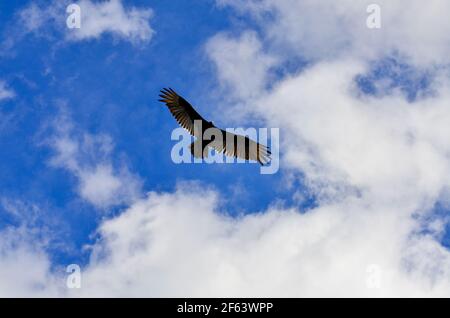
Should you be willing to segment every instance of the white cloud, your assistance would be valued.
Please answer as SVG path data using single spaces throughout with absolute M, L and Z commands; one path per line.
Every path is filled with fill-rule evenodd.
M 49 30 L 55 30 L 59 33 L 64 33 L 66 40 L 73 41 L 79 41 L 99 38 L 105 34 L 110 34 L 118 39 L 125 40 L 135 43 L 144 43 L 150 41 L 154 33 L 149 23 L 154 11 L 148 8 L 125 7 L 121 0 L 111 0 L 96 2 L 89 0 L 82 0 L 77 2 L 62 1 L 54 1 L 46 6 L 40 6 L 33 3 L 21 10 L 18 14 L 20 23 L 24 27 L 24 31 L 33 33 L 36 35 L 49 35 Z M 72 3 L 79 5 L 81 10 L 81 27 L 72 29 L 68 28 L 66 24 L 66 20 L 69 15 L 66 11 L 66 7 Z
M 45 253 L 40 252 L 30 251 L 29 246 L 14 246 L 14 248 L 10 248 L 5 252 L 1 253 L 2 261 L 0 265 L 0 278 L 1 282 L 0 291 L 0 297 L 25 297 L 54 296 L 58 294 L 54 288 L 50 281 L 54 279 L 50 271 L 50 263 Z
M 93 171 L 82 171 L 80 177 L 81 182 L 80 189 L 80 195 L 84 198 L 98 206 L 109 205 L 113 195 L 119 190 L 122 185 L 120 179 L 116 176 L 115 176 L 111 165 L 97 165 Z
M 68 35 L 70 39 L 80 40 L 87 39 L 98 38 L 105 33 L 111 33 L 121 38 L 129 40 L 133 42 L 145 42 L 150 40 L 154 33 L 153 29 L 149 26 L 149 21 L 153 14 L 151 9 L 138 9 L 133 7 L 128 9 L 124 8 L 121 0 L 113 0 L 101 2 L 93 2 L 89 0 L 81 0 L 78 4 L 81 9 L 81 28 L 68 31 Z
M 331 0 L 319 1 L 265 0 L 217 0 L 219 4 L 232 6 L 242 13 L 250 13 L 258 22 L 265 32 L 266 38 L 274 42 L 274 47 L 281 52 L 285 53 L 294 51 L 308 58 L 316 59 L 341 57 L 351 55 L 368 59 L 398 51 L 403 55 L 409 57 L 414 62 L 422 65 L 432 63 L 449 63 L 450 39 L 446 36 L 450 31 L 450 21 L 447 13 L 450 9 L 450 2 L 443 0 L 431 0 L 426 7 L 421 0 L 403 1 L 380 0 L 376 2 L 381 8 L 381 17 L 382 25 L 381 29 L 370 29 L 366 27 L 366 20 L 369 15 L 366 11 L 368 5 L 374 2 L 370 0 L 356 1 L 349 0 L 335 1 Z
M 15 97 L 15 92 L 9 88 L 5 82 L 0 80 L 0 101 L 13 98 Z
M 273 207 L 263 213 L 242 216 L 238 218 L 226 216 L 217 210 L 218 194 L 198 184 L 181 184 L 175 193 L 150 193 L 148 198 L 137 201 L 116 218 L 104 221 L 99 229 L 101 240 L 93 246 L 93 253 L 88 266 L 82 269 L 82 289 L 68 289 L 64 287 L 66 276 L 49 273 L 49 261 L 43 253 L 24 244 L 22 248 L 5 248 L 4 261 L 0 267 L 0 275 L 4 275 L 6 284 L 0 285 L 0 294 L 26 296 L 51 295 L 78 297 L 147 296 L 196 297 L 319 296 L 437 296 L 446 297 L 450 291 L 450 252 L 436 242 L 434 236 L 440 233 L 420 234 L 414 220 L 403 218 L 397 207 L 387 207 L 375 204 L 369 207 L 365 200 L 351 198 L 342 202 L 323 205 L 306 213 L 294 209 L 283 210 Z M 5 235 L 0 235 L 0 246 L 6 246 Z
M 350 199 L 344 202 L 326 205 L 303 214 L 296 210 L 281 210 L 274 208 L 259 214 L 247 215 L 236 219 L 222 214 L 216 210 L 217 194 L 200 186 L 183 185 L 173 194 L 150 193 L 148 199 L 137 202 L 117 218 L 104 222 L 100 228 L 102 241 L 95 246 L 93 256 L 89 265 L 83 272 L 83 286 L 81 290 L 71 291 L 72 296 L 144 296 L 191 297 L 330 296 L 446 296 L 450 291 L 449 269 L 450 253 L 428 236 L 410 233 L 415 227 L 414 221 L 403 219 L 395 208 L 390 209 L 383 206 L 366 206 L 364 200 Z M 370 288 L 371 273 L 367 272 L 374 263 L 380 271 L 380 288 Z
M 54 125 L 58 132 L 50 139 L 48 143 L 54 150 L 55 154 L 51 161 L 52 165 L 66 169 L 76 176 L 78 180 L 78 192 L 81 197 L 99 208 L 106 208 L 120 204 L 128 204 L 140 196 L 141 183 L 139 178 L 131 173 L 124 163 L 116 167 L 110 156 L 114 146 L 110 137 L 106 135 L 93 135 L 85 133 L 77 133 L 75 132 L 69 119 L 65 115 L 57 118 Z
M 58 296 L 63 290 L 59 287 L 64 286 L 59 276 L 52 272 L 50 268 L 51 263 L 41 245 L 33 235 L 32 230 L 27 225 L 22 225 L 18 227 L 7 227 L 0 230 L 0 297 L 43 297 Z
M 235 76 L 227 71 L 228 57 L 210 53 L 231 43 L 246 48 L 247 44 L 236 38 L 221 38 L 205 50 L 215 65 L 222 86 L 233 90 L 240 99 L 229 104 L 230 113 L 240 114 L 243 120 L 253 116 L 264 119 L 268 127 L 282 127 L 282 166 L 294 175 L 302 173 L 306 186 L 319 197 L 319 208 L 310 211 L 324 226 L 330 222 L 323 213 L 332 206 L 337 216 L 347 215 L 334 229 L 360 246 L 339 239 L 333 234 L 325 235 L 321 242 L 314 245 L 318 255 L 311 254 L 307 261 L 312 268 L 308 276 L 315 281 L 318 289 L 303 287 L 310 285 L 304 280 L 298 280 L 297 292 L 306 296 L 311 289 L 317 295 L 367 295 L 367 290 L 356 288 L 362 277 L 348 277 L 348 273 L 360 273 L 363 264 L 359 263 L 358 268 L 352 268 L 348 261 L 360 257 L 367 263 L 372 258 L 374 263 L 386 269 L 387 285 L 378 291 L 380 296 L 449 294 L 449 281 L 445 275 L 450 267 L 449 251 L 439 243 L 439 234 L 419 235 L 421 226 L 432 228 L 443 235 L 442 225 L 449 219 L 442 219 L 432 226 L 421 221 L 423 216 L 429 215 L 437 201 L 447 201 L 450 182 L 450 130 L 447 123 L 450 119 L 450 85 L 447 68 L 450 45 L 440 32 L 450 27 L 445 11 L 437 12 L 437 4 L 448 5 L 442 1 L 434 1 L 430 8 L 416 1 L 381 2 L 383 25 L 382 30 L 370 30 L 365 27 L 366 2 L 260 1 L 245 2 L 232 0 L 220 2 L 234 5 L 243 14 L 250 12 L 261 28 L 260 42 L 264 44 L 243 59 L 248 70 L 258 66 L 261 57 L 274 56 L 275 67 L 295 58 L 305 58 L 310 62 L 307 66 L 283 76 L 269 87 L 259 86 L 250 99 L 238 89 L 246 87 L 237 71 Z M 355 76 L 369 72 L 370 62 L 394 53 L 402 60 L 424 69 L 432 70 L 433 81 L 430 88 L 435 94 L 410 102 L 396 90 L 378 97 L 363 96 L 359 93 L 355 83 Z M 255 75 L 260 82 L 271 78 L 271 68 Z M 335 255 L 318 252 L 330 245 L 338 251 Z M 326 262 L 325 272 L 314 260 Z M 340 291 L 336 287 L 335 281 L 341 281 Z M 301 273 L 302 264 L 294 263 Z M 322 279 L 325 275 L 333 287 Z M 299 243 L 309 238 L 298 237 Z M 294 282 L 297 274 L 291 274 Z
M 434 72 L 436 76 L 432 89 L 436 92 L 435 96 L 410 103 L 395 91 L 380 98 L 361 97 L 357 92 L 354 81 L 356 75 L 367 72 L 369 64 L 353 50 L 339 50 L 334 43 L 320 38 L 329 36 L 337 41 L 348 42 L 351 47 L 366 44 L 366 37 L 349 38 L 348 32 L 342 32 L 347 23 L 355 24 L 366 13 L 364 3 L 344 2 L 326 4 L 309 1 L 300 2 L 282 1 L 256 1 L 245 4 L 234 0 L 221 2 L 243 5 L 244 10 L 250 10 L 257 16 L 263 11 L 272 10 L 274 22 L 258 20 L 264 30 L 262 37 L 270 49 L 253 50 L 244 60 L 249 70 L 260 66 L 260 59 L 270 55 L 279 63 L 309 53 L 300 47 L 282 50 L 273 47 L 273 43 L 283 43 L 285 48 L 290 42 L 289 37 L 293 37 L 293 42 L 315 49 L 310 52 L 314 61 L 301 71 L 283 77 L 270 88 L 261 86 L 255 89 L 251 99 L 235 90 L 241 98 L 236 107 L 231 106 L 230 113 L 238 113 L 244 118 L 255 116 L 265 119 L 269 126 L 283 128 L 284 142 L 283 147 L 284 163 L 295 170 L 305 173 L 310 186 L 318 192 L 331 193 L 342 190 L 355 189 L 384 200 L 411 199 L 414 204 L 434 202 L 449 183 L 450 163 L 448 159 L 450 145 L 446 139 L 450 132 L 446 124 L 450 115 L 447 106 L 450 100 L 448 74 L 445 68 Z M 208 46 L 206 51 L 216 66 L 218 77 L 224 87 L 246 87 L 237 71 L 235 75 L 226 70 L 229 63 L 229 57 L 210 53 L 215 49 Z M 219 49 L 231 43 L 246 48 L 248 43 L 228 38 L 221 38 L 209 44 Z M 400 2 L 395 2 L 395 14 L 406 24 L 397 26 L 402 30 L 410 27 L 409 11 L 402 15 Z M 390 50 L 389 41 L 386 47 L 374 45 L 375 54 L 366 57 L 381 58 Z M 266 68 L 255 76 L 260 82 L 271 77 L 270 69 Z M 394 14 L 392 7 L 382 2 L 383 16 Z M 418 5 L 415 1 L 402 4 L 419 14 Z M 391 48 L 406 54 L 402 42 L 394 43 Z M 415 60 L 423 63 L 429 63 L 430 57 L 416 56 Z M 439 26 L 440 16 L 435 24 L 426 26 L 434 31 Z M 280 31 L 278 22 L 285 23 L 288 30 Z M 361 27 L 355 27 L 355 32 L 366 32 L 365 24 Z M 442 45 L 446 40 L 438 38 L 433 45 Z M 313 28 L 317 23 L 325 25 L 327 29 Z M 384 29 L 389 29 L 389 19 L 383 22 Z M 433 56 L 444 62 L 437 51 Z M 434 68 L 434 64 L 425 64 L 425 68 Z M 331 54 L 326 57 L 322 54 L 322 50 Z
M 305 71 L 301 75 L 284 80 L 269 94 L 254 102 L 252 110 L 265 117 L 270 125 L 282 127 L 289 138 L 285 140 L 284 147 L 285 163 L 306 173 L 310 180 L 342 184 L 356 187 L 380 198 L 387 199 L 435 200 L 445 186 L 449 184 L 450 164 L 448 157 L 450 150 L 450 144 L 443 139 L 450 134 L 446 121 L 450 119 L 450 113 L 447 106 L 450 100 L 448 93 L 448 84 L 439 91 L 438 96 L 411 104 L 398 94 L 381 98 L 359 98 L 353 86 L 353 77 L 364 68 L 356 63 L 345 61 L 333 63 L 321 63 Z
M 228 35 L 222 33 L 215 36 L 209 40 L 206 46 L 206 50 L 208 54 L 212 59 L 222 61 L 217 64 L 219 80 L 230 85 L 229 90 L 239 96 L 247 98 L 255 98 L 259 92 L 264 89 L 270 79 L 266 76 L 271 67 L 275 65 L 276 61 L 273 57 L 261 53 L 262 49 L 262 45 L 255 32 L 245 32 L 239 38 L 235 39 Z M 233 81 L 237 78 L 241 78 L 239 82 Z
M 54 19 L 55 17 L 51 16 L 55 13 L 49 9 L 53 6 L 46 9 L 42 9 L 35 3 L 31 3 L 30 5 L 21 10 L 18 14 L 20 23 L 21 23 L 27 32 L 34 32 L 40 29 L 46 23 L 51 19 Z

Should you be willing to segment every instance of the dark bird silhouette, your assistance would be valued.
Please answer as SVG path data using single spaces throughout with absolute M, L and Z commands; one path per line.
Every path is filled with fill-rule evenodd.
M 164 102 L 180 126 L 184 128 L 192 135 L 197 138 L 190 146 L 190 150 L 193 156 L 198 158 L 202 158 L 206 157 L 208 148 L 212 148 L 219 153 L 225 153 L 225 155 L 243 159 L 256 161 L 263 165 L 269 162 L 271 153 L 267 147 L 254 141 L 246 136 L 239 135 L 231 133 L 216 127 L 211 121 L 206 121 L 192 106 L 192 105 L 170 88 L 164 88 L 161 92 L 159 101 Z

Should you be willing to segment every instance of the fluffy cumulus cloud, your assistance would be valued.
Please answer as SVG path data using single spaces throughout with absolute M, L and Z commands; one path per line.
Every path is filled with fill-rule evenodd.
M 78 181 L 78 192 L 81 197 L 99 208 L 107 208 L 115 205 L 126 204 L 131 202 L 140 196 L 140 191 L 141 183 L 139 178 L 131 173 L 125 164 L 115 164 L 111 158 L 111 153 L 113 150 L 114 146 L 110 137 L 106 135 L 93 135 L 76 131 L 69 117 L 62 115 L 55 122 L 54 126 L 56 130 L 55 134 L 46 142 L 54 149 L 54 155 L 49 163 L 53 166 L 63 168 L 75 176 Z
M 349 296 L 411 296 L 444 295 L 449 292 L 449 253 L 430 236 L 409 235 L 414 223 L 399 217 L 396 208 L 387 209 L 382 206 L 367 206 L 365 200 L 351 199 L 339 203 L 326 205 L 307 213 L 301 213 L 297 209 L 285 210 L 274 207 L 260 214 L 247 215 L 236 219 L 217 211 L 217 194 L 213 191 L 190 185 L 181 185 L 175 193 L 150 193 L 147 199 L 137 202 L 117 218 L 104 222 L 100 229 L 102 240 L 95 247 L 93 257 L 83 276 L 83 288 L 71 292 L 72 296 L 202 296 Z
M 56 296 L 60 294 L 65 290 L 59 287 L 64 287 L 63 280 L 52 272 L 51 267 L 51 263 L 45 250 L 45 247 L 54 236 L 42 220 L 43 211 L 36 204 L 27 204 L 23 202 L 4 198 L 0 198 L 0 209 L 4 215 L 13 220 L 15 225 L 0 225 L 0 297 L 21 297 Z
M 436 96 L 410 104 L 401 94 L 395 94 L 380 98 L 358 96 L 353 79 L 364 69 L 361 64 L 340 61 L 331 63 L 325 62 L 304 71 L 301 75 L 283 81 L 271 93 L 255 103 L 253 110 L 266 117 L 272 125 L 282 126 L 290 137 L 285 143 L 285 163 L 304 172 L 312 182 L 334 183 L 357 187 L 363 194 L 388 201 L 404 199 L 408 202 L 420 199 L 436 200 L 449 182 L 450 163 L 448 159 L 450 144 L 445 141 L 450 132 L 446 124 L 450 114 L 448 106 L 450 99 L 447 82 L 443 83 Z M 320 94 L 316 94 L 322 87 L 327 89 Z
M 104 33 L 111 33 L 116 35 L 121 38 L 128 39 L 134 42 L 149 41 L 154 33 L 148 22 L 152 15 L 152 10 L 148 9 L 139 9 L 135 8 L 125 9 L 120 0 L 113 0 L 97 3 L 87 0 L 83 0 L 78 3 L 81 10 L 81 27 L 74 30 L 73 34 L 69 34 L 70 38 L 78 40 L 94 38 L 98 38 Z
M 217 209 L 218 194 L 199 185 L 183 184 L 173 193 L 150 193 L 147 198 L 136 202 L 118 217 L 104 222 L 99 229 L 101 240 L 94 245 L 91 260 L 83 270 L 80 289 L 64 289 L 64 278 L 50 274 L 48 261 L 44 253 L 32 250 L 27 245 L 4 258 L 21 266 L 13 268 L 4 262 L 0 272 L 17 275 L 24 271 L 23 288 L 13 289 L 18 295 L 55 295 L 75 297 L 116 296 L 176 296 L 180 297 L 193 296 L 337 296 L 443 296 L 449 293 L 449 254 L 435 239 L 435 231 L 426 236 L 410 232 L 415 228 L 414 221 L 399 217 L 395 207 L 389 210 L 382 206 L 367 206 L 365 201 L 352 198 L 339 203 L 325 205 L 306 213 L 293 209 L 287 210 L 274 207 L 263 213 L 248 215 L 238 218 L 228 216 Z M 28 260 L 35 265 L 30 272 Z
M 47 255 L 42 248 L 35 246 L 35 242 L 26 232 L 26 228 L 10 228 L 0 231 L 0 297 L 25 297 L 48 296 L 56 296 L 64 292 L 62 281 L 50 270 L 50 261 Z
M 72 41 L 77 41 L 93 39 L 97 39 L 106 34 L 110 34 L 116 38 L 129 41 L 133 43 L 142 43 L 150 41 L 154 33 L 149 23 L 154 11 L 148 8 L 125 7 L 121 0 L 112 0 L 97 2 L 89 0 L 74 1 L 76 2 L 62 1 L 54 1 L 49 4 L 41 5 L 33 3 L 26 7 L 18 14 L 20 23 L 24 26 L 24 31 L 43 36 L 48 35 L 50 30 L 56 30 L 58 33 L 63 32 L 67 40 Z M 70 24 L 79 18 L 80 23 L 79 28 L 69 28 L 65 23 L 69 20 Z M 78 6 L 79 10 L 74 11 L 71 7 L 67 7 L 74 4 Z M 72 9 L 67 12 L 67 8 Z
M 267 84 L 269 79 L 266 76 L 271 67 L 275 65 L 276 61 L 275 57 L 263 54 L 261 54 L 262 50 L 262 45 L 255 32 L 247 31 L 235 39 L 226 34 L 222 33 L 215 36 L 209 40 L 206 46 L 207 53 L 213 59 L 222 61 L 215 65 L 218 69 L 217 73 L 221 82 L 230 85 L 229 89 L 242 97 L 252 98 L 262 90 Z M 240 78 L 239 82 L 234 80 Z
M 49 269 L 49 261 L 44 253 L 33 251 L 30 246 L 16 245 L 12 248 L 11 246 L 5 246 L 4 237 L 0 237 L 0 255 L 2 259 L 0 266 L 0 278 L 1 280 L 0 297 L 34 297 L 38 295 L 43 295 L 42 291 L 53 284 L 49 284 L 49 279 L 52 279 Z M 51 293 L 46 294 L 51 296 Z
M 450 133 L 447 123 L 450 118 L 450 103 L 448 70 L 449 42 L 439 33 L 450 26 L 444 10 L 448 3 L 434 0 L 429 8 L 416 1 L 380 2 L 382 23 L 381 29 L 368 29 L 366 23 L 368 2 L 258 1 L 247 2 L 226 0 L 220 3 L 238 8 L 241 14 L 250 14 L 261 27 L 260 41 L 266 43 L 246 61 L 258 61 L 261 57 L 273 56 L 275 60 L 286 61 L 301 58 L 307 61 L 307 66 L 283 76 L 270 86 L 263 86 L 255 95 L 260 97 L 249 99 L 244 93 L 240 95 L 247 114 L 263 118 L 269 126 L 283 127 L 282 164 L 294 174 L 301 173 L 308 187 L 317 195 L 320 207 L 309 212 L 318 218 L 325 217 L 324 210 L 333 206 L 336 214 L 350 216 L 337 227 L 345 230 L 350 240 L 355 241 L 368 253 L 362 257 L 367 264 L 371 258 L 383 268 L 389 285 L 380 289 L 380 295 L 449 294 L 449 277 L 439 275 L 450 268 L 449 251 L 438 242 L 444 228 L 438 225 L 436 233 L 423 219 L 432 214 L 437 202 L 448 201 L 450 166 L 450 143 L 446 140 Z M 406 63 L 418 70 L 427 69 L 431 84 L 426 88 L 434 93 L 409 101 L 398 88 L 377 96 L 363 93 L 356 80 L 359 76 L 370 73 L 375 61 L 391 56 L 400 63 Z M 358 254 L 358 247 L 353 246 L 354 253 L 344 254 L 341 249 L 352 244 L 330 235 L 315 248 L 332 244 L 339 252 L 333 256 L 325 257 L 330 274 L 344 279 L 348 294 L 364 295 L 367 290 L 350 287 L 361 278 L 347 276 L 335 266 L 352 261 Z M 240 85 L 240 76 L 230 76 L 224 69 L 229 63 L 228 59 L 213 54 L 209 54 L 216 67 L 221 84 L 225 87 Z M 239 43 L 244 47 L 248 46 L 242 38 L 224 37 L 219 44 L 210 42 L 217 47 Z M 317 284 L 320 288 L 328 288 L 329 295 L 337 295 L 339 291 L 332 281 Z M 254 73 L 261 81 L 272 76 L 274 65 L 263 74 Z M 374 241 L 387 238 L 389 242 L 373 248 Z M 382 79 L 374 79 L 374 86 L 386 87 Z M 310 274 L 319 280 L 323 273 L 318 271 Z M 368 223 L 365 229 L 357 220 Z M 298 269 L 309 265 L 298 263 Z M 437 222 L 445 223 L 448 219 L 444 218 Z M 207 52 L 215 52 L 208 45 Z M 361 272 L 356 267 L 351 272 Z M 424 88 L 417 84 L 417 91 Z
M 366 58 L 375 58 L 382 54 L 399 51 L 414 62 L 421 64 L 449 61 L 448 53 L 450 41 L 445 35 L 450 31 L 450 22 L 446 13 L 450 10 L 450 4 L 444 0 L 431 0 L 428 6 L 424 6 L 422 1 L 418 0 L 406 1 L 393 1 L 385 0 L 375 1 L 365 0 L 356 2 L 349 0 L 337 1 L 327 0 L 323 1 L 267 0 L 218 0 L 218 4 L 232 6 L 241 14 L 249 14 L 257 20 L 264 32 L 267 39 L 274 41 L 274 45 L 285 52 L 296 52 L 313 59 L 324 58 L 333 58 L 351 55 Z M 367 28 L 366 22 L 369 15 L 367 11 L 368 5 L 375 3 L 381 8 L 381 29 L 371 29 Z

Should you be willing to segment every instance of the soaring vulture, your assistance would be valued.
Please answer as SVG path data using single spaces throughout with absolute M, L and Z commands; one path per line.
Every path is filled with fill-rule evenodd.
M 159 101 L 165 103 L 173 116 L 174 116 L 179 125 L 186 129 L 192 135 L 198 139 L 190 145 L 190 150 L 194 157 L 202 158 L 207 155 L 207 149 L 212 148 L 219 153 L 225 153 L 225 155 L 243 159 L 256 161 L 263 165 L 269 162 L 271 153 L 267 147 L 250 139 L 246 136 L 239 135 L 228 132 L 214 126 L 212 122 L 206 120 L 194 109 L 192 105 L 170 88 L 164 88 L 161 92 Z M 223 136 L 223 141 L 215 140 L 215 136 Z M 205 137 L 205 131 L 209 129 L 210 136 Z M 197 126 L 197 130 L 193 128 Z

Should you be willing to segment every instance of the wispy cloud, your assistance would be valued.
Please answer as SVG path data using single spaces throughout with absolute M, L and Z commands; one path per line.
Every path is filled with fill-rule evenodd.
M 52 166 L 58 167 L 66 169 L 76 177 L 78 181 L 78 192 L 81 197 L 99 208 L 107 208 L 115 205 L 126 204 L 131 202 L 140 196 L 141 188 L 141 183 L 138 177 L 132 174 L 126 165 L 122 164 L 115 165 L 111 157 L 114 146 L 110 137 L 106 135 L 94 135 L 87 133 L 77 131 L 70 119 L 67 115 L 61 114 L 54 122 L 55 134 L 47 140 L 47 144 L 53 148 L 54 154 L 50 162 Z
M 8 86 L 4 81 L 0 80 L 0 101 L 13 98 L 16 95 L 14 91 L 8 87 Z

